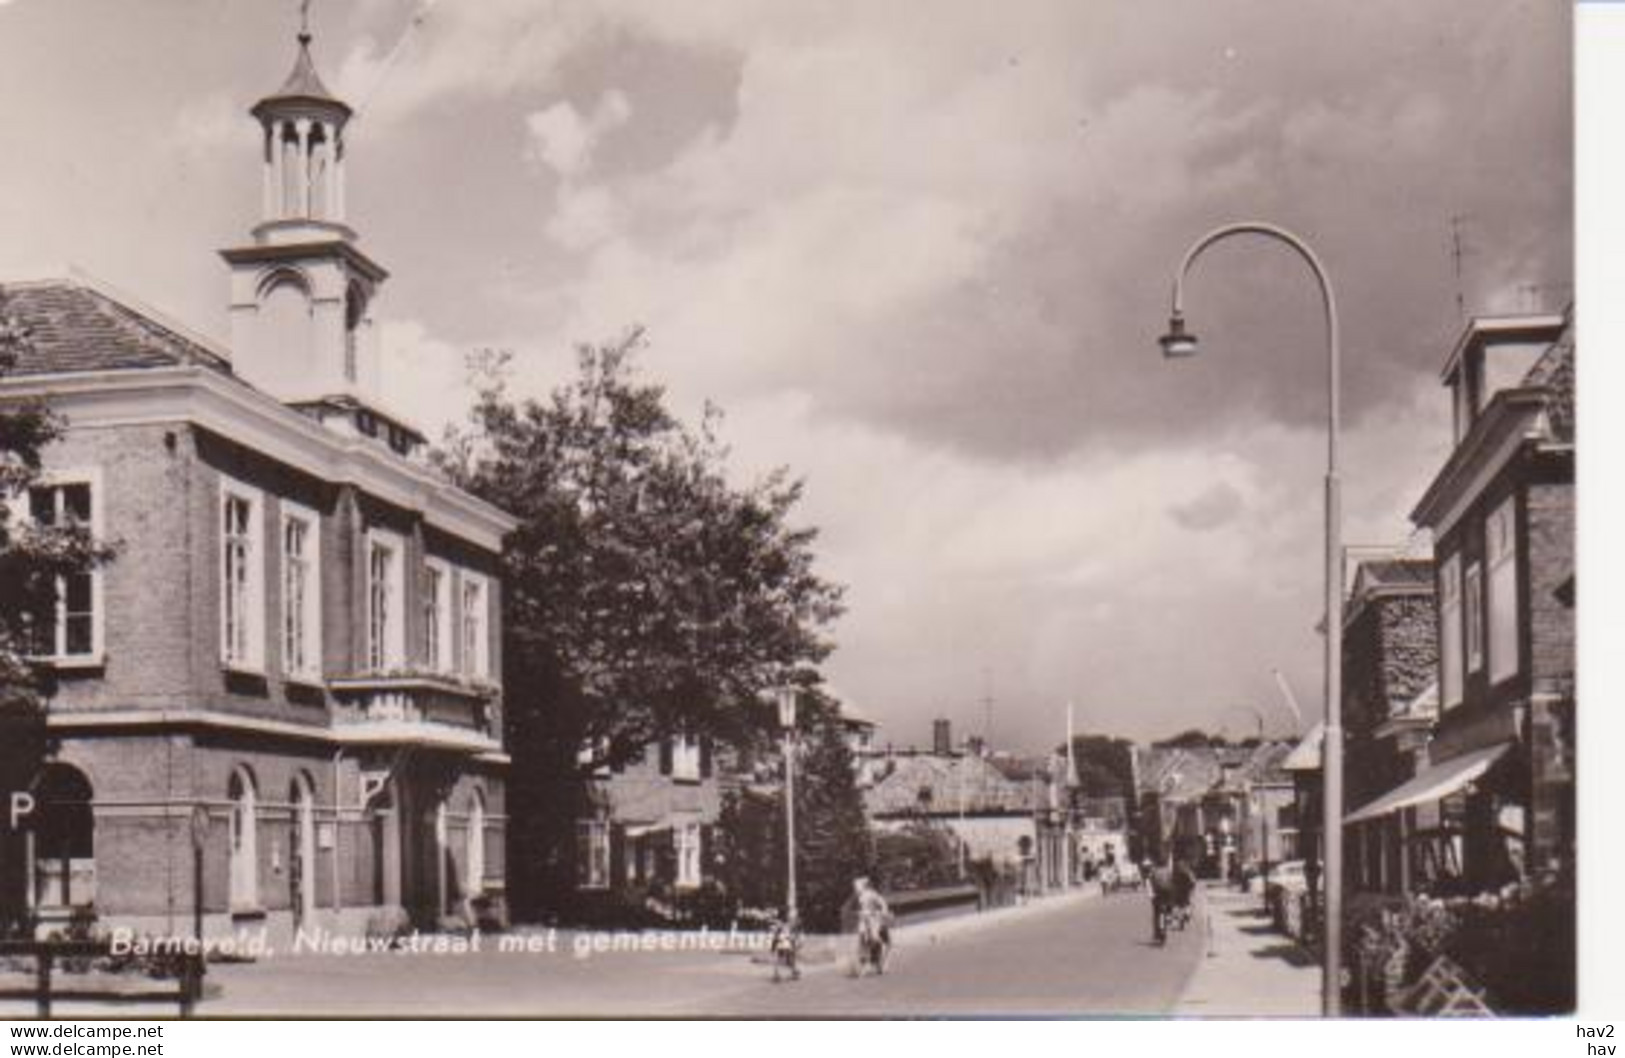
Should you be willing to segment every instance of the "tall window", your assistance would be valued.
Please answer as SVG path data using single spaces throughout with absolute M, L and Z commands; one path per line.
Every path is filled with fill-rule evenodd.
M 319 677 L 321 672 L 319 523 L 314 512 L 284 502 L 282 529 L 283 566 L 283 632 L 282 645 L 284 670 L 290 676 Z
M 37 653 L 63 660 L 96 658 L 101 654 L 100 573 L 90 570 L 57 578 L 54 611 L 49 622 L 38 630 Z M 80 527 L 94 535 L 99 512 L 94 509 L 94 489 L 92 480 L 60 480 L 30 488 L 28 496 L 28 516 L 40 527 Z
M 608 824 L 605 820 L 578 820 L 577 827 L 577 879 L 579 889 L 603 889 L 609 887 L 610 859 Z
M 683 888 L 697 888 L 702 882 L 701 859 L 701 849 L 702 843 L 701 824 L 697 822 L 680 823 L 675 829 L 675 840 L 677 867 L 676 886 Z
M 1509 497 L 1491 515 L 1486 524 L 1486 553 L 1488 569 L 1489 659 L 1489 674 L 1492 681 L 1499 681 L 1516 674 L 1519 668 L 1519 640 L 1516 523 L 1515 497 Z
M 1482 567 L 1477 561 L 1468 567 L 1465 576 L 1463 594 L 1467 667 L 1469 672 L 1479 671 L 1484 665 L 1484 627 Z
M 453 670 L 452 653 L 451 579 L 450 568 L 438 560 L 430 559 L 426 565 L 423 606 L 424 612 L 424 661 L 433 671 L 447 673 Z
M 1459 704 L 1462 699 L 1463 677 L 1463 657 L 1461 569 L 1459 555 L 1451 555 L 1440 567 L 1439 601 L 1440 615 L 1441 703 L 1444 708 Z
M 487 628 L 487 609 L 486 583 L 483 578 L 465 573 L 463 577 L 461 599 L 461 641 L 464 675 L 474 679 L 483 679 L 489 676 L 489 644 Z
M 222 660 L 229 666 L 260 671 L 264 664 L 263 569 L 261 544 L 260 493 L 233 482 L 223 482 L 221 498 L 222 602 Z
M 671 775 L 675 780 L 697 781 L 701 779 L 701 749 L 698 737 L 689 735 L 679 735 L 672 738 L 672 760 Z
M 368 667 L 373 672 L 385 672 L 401 667 L 404 662 L 402 610 L 402 547 L 399 539 L 375 532 L 369 537 L 367 586 L 368 590 Z

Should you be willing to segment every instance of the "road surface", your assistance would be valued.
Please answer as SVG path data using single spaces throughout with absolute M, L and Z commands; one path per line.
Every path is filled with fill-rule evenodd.
M 885 976 L 854 979 L 839 971 L 814 972 L 794 984 L 753 983 L 728 995 L 709 997 L 689 1013 L 731 1016 L 850 1016 L 1166 1014 L 1173 1008 L 1206 949 L 1195 920 L 1185 933 L 1174 932 L 1165 948 L 1151 945 L 1148 898 L 1137 893 L 1084 900 L 1066 900 L 937 937 L 916 936 L 902 939 Z
M 884 977 L 849 978 L 827 959 L 797 982 L 774 985 L 768 967 L 744 955 L 709 952 L 620 952 L 575 959 L 567 937 L 554 954 L 481 953 L 443 957 L 388 954 L 268 958 L 254 965 L 211 966 L 210 981 L 222 991 L 199 1007 L 199 1015 L 368 1016 L 849 1016 L 1166 1014 L 1176 1005 L 1206 947 L 1196 926 L 1160 949 L 1149 944 L 1149 900 L 1136 894 L 1053 897 L 1028 906 L 901 929 L 894 963 Z

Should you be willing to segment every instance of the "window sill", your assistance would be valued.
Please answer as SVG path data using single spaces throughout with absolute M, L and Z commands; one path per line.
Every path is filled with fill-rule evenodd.
M 221 667 L 227 674 L 256 678 L 262 680 L 266 678 L 266 672 L 263 666 L 256 666 L 244 663 L 226 661 L 221 663 Z
M 60 671 L 81 671 L 103 669 L 106 664 L 106 655 L 101 653 L 86 655 L 60 655 L 32 656 L 30 660 L 43 665 L 49 665 Z
M 314 691 L 325 691 L 327 685 L 323 677 L 318 674 L 308 673 L 284 673 L 283 678 L 284 683 L 302 689 Z
M 267 911 L 262 907 L 241 907 L 231 909 L 230 916 L 233 921 L 252 921 L 263 920 L 267 918 Z

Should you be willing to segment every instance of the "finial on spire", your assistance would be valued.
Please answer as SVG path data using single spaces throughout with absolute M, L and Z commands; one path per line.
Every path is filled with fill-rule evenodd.
M 311 0 L 301 0 L 300 7 L 300 30 L 298 37 L 300 44 L 307 47 L 312 40 L 312 36 L 309 29 L 309 11 Z

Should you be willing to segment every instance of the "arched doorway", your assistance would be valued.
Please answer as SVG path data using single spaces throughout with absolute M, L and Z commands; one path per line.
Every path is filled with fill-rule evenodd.
M 89 779 L 78 769 L 64 763 L 50 763 L 44 767 L 34 793 L 37 804 L 34 826 L 34 902 L 37 909 L 63 909 L 92 904 L 96 898 L 93 793 Z
M 246 767 L 239 766 L 231 775 L 228 786 L 228 799 L 230 803 L 229 838 L 230 907 L 233 912 L 256 911 L 261 909 L 258 880 L 257 819 L 257 791 L 253 777 Z
M 307 775 L 300 773 L 290 783 L 289 801 L 293 812 L 293 826 L 290 831 L 289 857 L 289 905 L 292 910 L 296 927 L 303 925 L 314 912 L 316 904 L 317 870 L 315 820 L 314 808 L 315 798 L 313 783 Z

